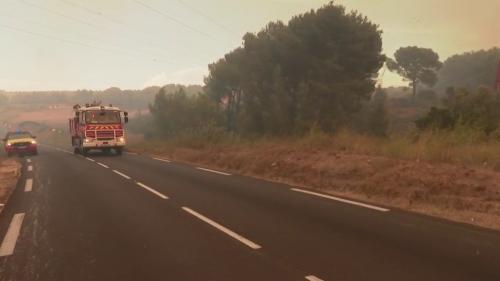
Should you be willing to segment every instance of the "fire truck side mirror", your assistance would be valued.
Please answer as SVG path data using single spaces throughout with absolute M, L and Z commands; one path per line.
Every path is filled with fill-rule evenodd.
M 127 123 L 129 122 L 129 120 L 128 116 L 125 116 L 124 118 L 124 122 Z

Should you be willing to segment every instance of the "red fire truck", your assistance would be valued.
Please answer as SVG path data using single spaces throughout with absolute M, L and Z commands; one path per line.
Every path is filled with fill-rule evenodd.
M 73 107 L 74 113 L 74 117 L 69 119 L 69 124 L 72 144 L 75 153 L 87 154 L 91 150 L 100 150 L 107 154 L 113 150 L 120 156 L 126 143 L 124 123 L 128 123 L 128 113 L 120 110 L 120 109 L 111 105 L 105 106 L 93 103 L 84 106 L 76 105 Z

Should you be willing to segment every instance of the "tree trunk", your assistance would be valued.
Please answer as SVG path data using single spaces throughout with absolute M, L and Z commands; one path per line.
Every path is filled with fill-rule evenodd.
M 415 78 L 412 83 L 413 89 L 413 98 L 416 98 L 417 90 L 417 82 Z

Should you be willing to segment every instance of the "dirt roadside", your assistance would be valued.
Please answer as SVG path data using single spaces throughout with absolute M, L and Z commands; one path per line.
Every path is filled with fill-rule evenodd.
M 19 162 L 13 158 L 5 159 L 0 158 L 0 213 L 5 206 L 17 183 L 17 181 L 20 175 L 20 170 L 21 166 Z
M 447 164 L 436 164 L 374 156 L 360 155 L 334 150 L 301 149 L 270 145 L 265 147 L 240 148 L 223 148 L 197 149 L 175 148 L 158 154 L 180 161 L 230 171 L 237 173 L 314 189 L 324 192 L 425 214 L 494 229 L 500 230 L 500 173 L 493 170 L 480 167 L 470 167 Z

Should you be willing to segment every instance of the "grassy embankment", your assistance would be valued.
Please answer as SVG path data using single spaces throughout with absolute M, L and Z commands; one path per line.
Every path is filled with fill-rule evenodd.
M 318 133 L 299 138 L 264 138 L 249 140 L 234 137 L 213 138 L 209 141 L 202 137 L 184 136 L 169 140 L 147 141 L 135 140 L 128 149 L 139 152 L 165 156 L 176 160 L 287 183 L 315 189 L 330 193 L 460 221 L 492 228 L 500 229 L 500 172 L 500 143 L 486 138 L 471 131 L 458 130 L 453 133 L 430 133 L 412 137 L 407 136 L 383 138 L 372 137 L 343 132 L 333 136 Z
M 3 208 L 3 204 L 5 204 L 12 193 L 17 183 L 20 173 L 20 168 L 21 166 L 17 160 L 13 158 L 9 159 L 5 159 L 3 154 L 0 159 L 0 213 Z

